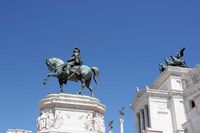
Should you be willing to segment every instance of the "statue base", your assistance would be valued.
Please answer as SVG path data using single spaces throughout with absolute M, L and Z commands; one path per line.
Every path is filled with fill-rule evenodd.
M 58 93 L 60 94 L 50 94 L 40 101 L 40 108 L 41 112 L 40 115 L 37 120 L 37 132 L 40 133 L 105 133 L 104 116 L 105 108 L 106 108 L 103 104 L 102 105 L 98 99 L 93 97 L 80 95 L 70 94 Z

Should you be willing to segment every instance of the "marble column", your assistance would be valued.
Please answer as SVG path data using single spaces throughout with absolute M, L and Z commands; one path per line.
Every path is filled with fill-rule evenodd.
M 136 116 L 136 121 L 137 133 L 141 133 L 141 127 L 140 120 L 141 122 L 140 117 L 140 113 L 137 113 Z
M 124 133 L 124 126 L 123 128 L 124 119 L 120 119 L 120 133 Z
M 144 122 L 143 119 L 143 113 L 141 109 L 140 114 L 140 121 L 141 133 L 144 128 L 143 123 Z
M 147 113 L 147 107 L 145 105 L 144 111 L 145 123 L 145 128 L 143 129 L 147 129 L 148 125 L 148 113 L 147 115 L 148 111 Z

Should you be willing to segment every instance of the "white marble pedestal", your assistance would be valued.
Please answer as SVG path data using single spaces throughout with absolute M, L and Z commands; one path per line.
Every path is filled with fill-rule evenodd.
M 102 104 L 100 102 L 97 98 L 86 96 L 70 94 L 58 93 L 60 94 L 51 94 L 47 95 L 44 99 L 40 101 L 40 107 L 41 113 L 37 120 L 37 129 L 38 133 L 105 133 L 104 116 L 105 109 L 106 107 Z

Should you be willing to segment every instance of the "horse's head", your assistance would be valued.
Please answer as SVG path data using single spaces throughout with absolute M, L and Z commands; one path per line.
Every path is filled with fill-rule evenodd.
M 51 59 L 46 59 L 46 64 L 48 68 L 50 71 L 54 71 L 60 66 L 64 64 L 64 63 L 61 59 L 57 58 L 49 58 Z
M 46 59 L 46 64 L 48 68 L 50 71 L 54 71 L 56 68 L 55 63 L 53 63 L 50 59 Z

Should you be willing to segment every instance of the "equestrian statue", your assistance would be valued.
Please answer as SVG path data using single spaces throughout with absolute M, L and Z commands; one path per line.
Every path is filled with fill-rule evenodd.
M 80 53 L 80 49 L 76 47 L 76 48 L 73 49 L 73 54 L 70 59 L 67 60 L 67 62 L 65 62 L 58 58 L 54 58 L 46 59 L 46 64 L 48 68 L 52 73 L 48 74 L 46 78 L 44 80 L 43 84 L 47 84 L 47 81 L 49 77 L 57 77 L 59 82 L 60 88 L 60 92 L 63 93 L 63 84 L 67 84 L 68 81 L 73 81 L 78 82 L 76 81 L 81 81 L 81 87 L 78 93 L 78 94 L 82 94 L 82 91 L 84 87 L 88 88 L 91 93 L 91 96 L 94 96 L 94 92 L 93 89 L 90 84 L 92 79 L 92 77 L 95 82 L 97 85 L 97 78 L 99 74 L 99 69 L 96 67 L 91 67 L 84 65 L 83 66 L 83 62 L 81 59 Z
M 164 60 L 166 64 L 166 65 L 161 63 L 159 64 L 159 68 L 160 72 L 163 72 L 167 67 L 168 66 L 172 66 L 183 67 L 187 67 L 185 60 L 182 58 L 184 55 L 185 48 L 183 48 L 179 51 L 181 52 L 179 52 L 174 56 L 175 55 L 170 55 L 171 60 L 170 60 L 165 57 L 164 56 Z

